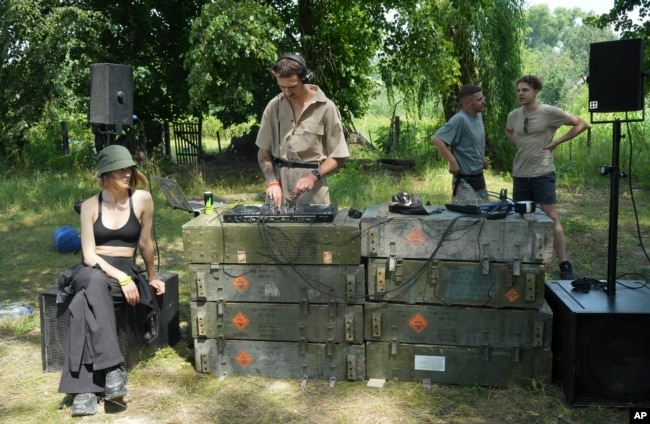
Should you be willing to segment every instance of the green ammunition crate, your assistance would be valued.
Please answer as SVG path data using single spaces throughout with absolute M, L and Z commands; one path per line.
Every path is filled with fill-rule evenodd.
M 492 386 L 497 387 L 507 387 L 511 384 L 517 384 L 524 387 L 531 387 L 533 380 L 539 383 L 550 384 L 552 371 L 552 354 L 550 350 L 533 349 L 470 347 L 412 344 L 401 343 L 395 346 L 388 342 L 368 342 L 366 346 L 367 362 L 367 378 L 390 379 L 406 381 L 427 381 L 433 383 Z
M 524 219 L 520 214 L 512 213 L 505 218 L 497 220 L 488 220 L 480 215 L 465 215 L 445 210 L 441 212 L 428 215 L 406 215 L 388 212 L 388 204 L 368 206 L 361 219 L 361 257 L 372 257 L 472 261 L 480 262 L 549 263 L 553 256 L 553 221 L 542 212 L 534 214 L 532 220 Z M 439 207 L 427 206 L 427 211 L 433 211 Z
M 314 303 L 328 303 L 334 301 L 339 303 L 362 304 L 365 300 L 366 284 L 365 269 L 363 265 L 248 265 L 226 264 L 189 264 L 190 300 L 248 302 L 295 303 L 305 302 Z
M 348 343 L 363 343 L 363 309 L 361 305 L 349 305 L 332 303 L 327 305 L 302 303 L 297 304 L 245 303 L 215 302 L 204 302 L 190 301 L 190 308 L 192 323 L 192 337 L 199 338 L 280 341 L 294 341 Z
M 462 305 L 501 308 L 539 308 L 544 302 L 545 264 L 521 264 L 513 269 L 513 263 L 490 263 L 426 260 L 370 258 L 367 267 L 368 273 L 367 278 L 369 299 L 381 301 L 394 301 L 414 304 L 419 303 L 427 304 Z
M 339 210 L 332 223 L 224 223 L 220 214 L 202 215 L 184 224 L 182 230 L 186 263 L 235 264 L 272 264 L 357 265 L 361 263 L 360 254 L 360 219 L 355 219 L 348 216 L 348 209 Z
M 540 348 L 550 350 L 552 341 L 553 313 L 546 303 L 539 310 L 529 309 L 501 309 L 470 307 L 458 307 L 431 305 L 409 305 L 403 304 L 366 302 L 364 306 L 364 337 L 366 341 L 386 341 L 395 346 L 400 343 L 499 348 L 526 349 Z
M 197 339 L 195 343 L 195 367 L 198 372 L 225 375 L 250 375 L 275 378 L 298 378 L 303 379 L 363 381 L 366 377 L 365 366 L 365 344 L 349 344 L 290 342 L 276 342 L 229 340 L 224 342 L 213 339 Z

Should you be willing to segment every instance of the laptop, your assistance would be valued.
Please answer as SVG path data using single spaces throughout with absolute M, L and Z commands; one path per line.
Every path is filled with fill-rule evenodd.
M 154 177 L 164 194 L 170 206 L 175 209 L 180 209 L 192 213 L 196 216 L 203 212 L 205 208 L 203 200 L 190 200 L 185 196 L 177 182 L 175 180 L 158 176 L 154 176 Z M 214 202 L 214 208 L 225 205 L 223 202 Z

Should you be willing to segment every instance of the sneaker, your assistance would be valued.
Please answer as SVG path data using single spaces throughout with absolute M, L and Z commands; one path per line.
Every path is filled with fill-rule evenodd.
M 111 370 L 106 374 L 105 383 L 105 400 L 111 400 L 121 398 L 127 395 L 128 391 L 126 387 L 127 379 L 127 375 L 125 370 L 121 367 L 116 367 Z
M 569 261 L 565 261 L 559 264 L 560 272 L 560 279 L 563 280 L 575 280 L 576 278 L 570 262 Z
M 97 411 L 98 407 L 97 396 L 93 393 L 83 393 L 77 394 L 74 398 L 72 408 L 72 416 L 81 416 L 94 415 Z

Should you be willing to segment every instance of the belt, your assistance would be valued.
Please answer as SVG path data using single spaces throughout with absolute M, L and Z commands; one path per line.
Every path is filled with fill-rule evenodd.
M 452 191 L 452 195 L 455 196 L 457 192 L 458 187 L 461 181 L 461 180 L 465 180 L 475 191 L 480 190 L 486 187 L 485 178 L 482 172 L 478 174 L 465 175 L 458 173 L 453 184 Z
M 319 165 L 314 163 L 302 163 L 298 162 L 288 161 L 278 158 L 273 158 L 273 162 L 277 167 L 298 168 L 305 168 L 314 169 L 318 168 Z

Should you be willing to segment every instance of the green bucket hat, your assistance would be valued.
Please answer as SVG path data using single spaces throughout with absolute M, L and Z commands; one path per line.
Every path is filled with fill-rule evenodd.
M 98 157 L 98 164 L 99 168 L 96 177 L 99 178 L 104 174 L 115 170 L 137 166 L 132 157 L 129 151 L 126 147 L 119 145 L 110 145 L 102 149 Z

